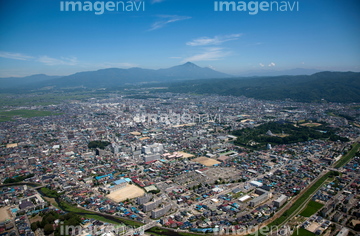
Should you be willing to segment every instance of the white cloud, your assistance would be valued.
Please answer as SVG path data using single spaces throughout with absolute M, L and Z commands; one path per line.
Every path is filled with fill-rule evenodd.
M 53 58 L 46 56 L 41 56 L 36 60 L 47 65 L 53 66 L 54 65 L 77 65 L 78 63 L 77 59 L 76 57 L 72 57 L 66 58 L 67 57 L 62 57 L 59 59 Z
M 258 64 L 262 67 L 266 66 L 264 64 L 260 63 Z
M 195 55 L 184 59 L 183 62 L 192 61 L 190 62 L 199 61 L 210 61 L 219 60 L 232 53 L 228 51 L 223 51 L 223 48 L 218 48 L 214 47 L 216 48 L 207 48 L 206 47 L 205 52 L 198 54 Z
M 30 60 L 34 58 L 35 57 L 30 56 L 20 53 L 16 53 L 0 51 L 0 57 L 5 58 L 19 60 Z
M 216 36 L 212 38 L 206 37 L 204 37 L 198 38 L 186 43 L 186 45 L 191 46 L 200 46 L 215 45 L 219 45 L 225 42 L 234 40 L 238 40 L 242 35 L 243 34 L 230 34 L 232 35 L 228 35 Z
M 159 3 L 164 1 L 166 0 L 152 0 L 151 2 L 152 4 L 157 3 Z
M 148 31 L 151 31 L 156 30 L 162 28 L 168 24 L 171 23 L 184 20 L 191 19 L 191 17 L 187 16 L 169 15 L 159 15 L 158 17 L 162 19 L 160 20 L 155 22 Z
M 267 66 L 272 67 L 276 66 L 277 65 L 273 62 L 272 62 Z
M 110 62 L 106 62 L 104 63 L 100 63 L 102 64 L 95 65 L 95 67 L 102 68 L 129 68 L 138 67 L 139 65 L 131 63 L 124 62 L 114 63 Z

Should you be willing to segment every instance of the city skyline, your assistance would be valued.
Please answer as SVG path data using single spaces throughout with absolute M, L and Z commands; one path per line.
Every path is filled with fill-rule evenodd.
M 124 1 L 120 8 L 115 10 L 110 1 L 80 1 L 82 8 L 75 7 L 66 12 L 66 1 L 33 0 L 27 1 L 22 0 L 6 1 L 1 0 L 1 24 L 0 31 L 2 36 L 0 40 L 0 77 L 23 76 L 42 73 L 50 75 L 67 75 L 83 71 L 89 71 L 107 68 L 125 68 L 138 67 L 150 69 L 166 68 L 190 61 L 202 67 L 209 67 L 222 72 L 235 75 L 250 71 L 275 70 L 285 70 L 299 68 L 338 71 L 360 71 L 360 31 L 359 27 L 360 19 L 357 13 L 360 9 L 360 5 L 354 0 L 328 2 L 324 0 L 276 1 L 281 4 L 287 3 L 287 8 L 269 10 L 265 5 L 274 1 L 244 1 L 242 6 L 236 1 L 236 12 L 229 1 L 227 10 L 220 11 L 219 1 L 200 0 L 195 2 L 175 0 Z M 84 8 L 84 4 L 91 4 L 92 9 Z M 100 11 L 101 3 L 108 6 Z M 133 4 L 132 8 L 125 8 L 128 4 Z M 119 1 L 114 1 L 115 6 Z

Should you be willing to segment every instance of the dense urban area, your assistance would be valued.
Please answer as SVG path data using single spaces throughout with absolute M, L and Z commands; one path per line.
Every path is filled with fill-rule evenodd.
M 134 91 L 134 96 L 114 94 L 107 96 L 84 99 L 71 99 L 49 105 L 2 106 L 1 110 L 0 135 L 0 177 L 2 184 L 0 188 L 0 235 L 18 236 L 71 235 L 192 235 L 201 234 L 230 235 L 325 235 L 329 236 L 360 235 L 360 153 L 360 103 L 332 103 L 324 101 L 317 103 L 302 103 L 289 100 L 279 101 L 266 101 L 243 97 L 168 93 L 147 93 L 143 91 Z M 6 117 L 11 111 L 14 116 Z

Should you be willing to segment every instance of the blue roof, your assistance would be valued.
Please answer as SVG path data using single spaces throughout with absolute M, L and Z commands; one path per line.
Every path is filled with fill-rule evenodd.
M 114 181 L 115 184 L 117 185 L 127 182 L 125 179 L 122 179 Z

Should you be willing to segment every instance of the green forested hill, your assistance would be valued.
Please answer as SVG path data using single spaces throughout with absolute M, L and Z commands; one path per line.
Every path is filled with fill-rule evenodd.
M 297 76 L 254 77 L 241 78 L 221 79 L 194 80 L 173 84 L 168 88 L 172 92 L 178 92 L 206 94 L 232 95 L 237 96 L 243 96 L 268 100 L 283 100 L 289 98 L 296 101 L 307 102 L 321 101 L 323 99 L 330 102 L 360 102 L 360 73 L 352 72 L 321 72 L 309 76 L 305 75 Z

